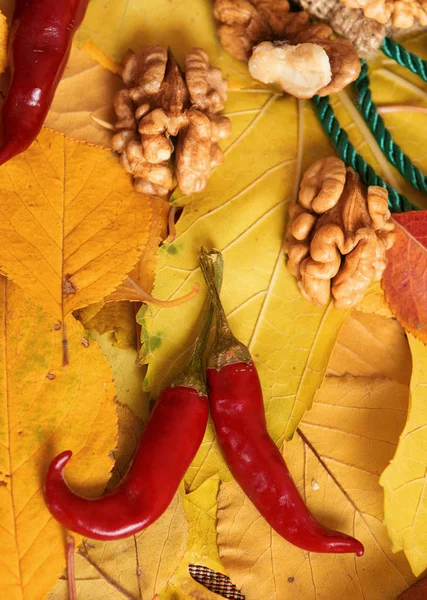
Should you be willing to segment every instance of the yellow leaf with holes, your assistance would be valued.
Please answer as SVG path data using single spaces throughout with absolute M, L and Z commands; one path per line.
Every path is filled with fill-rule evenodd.
M 102 299 L 115 290 L 135 265 L 149 242 L 155 201 L 133 191 L 130 180 L 110 152 L 68 140 L 45 129 L 27 151 L 0 167 L 0 199 L 2 244 L 0 248 L 0 270 L 22 288 L 26 295 L 60 321 L 73 310 Z
M 380 482 L 384 489 L 385 503 L 385 521 L 394 551 L 404 550 L 415 574 L 419 575 L 427 568 L 427 501 L 426 480 L 427 458 L 427 411 L 426 404 L 427 376 L 426 372 L 427 348 L 421 341 L 408 334 L 412 354 L 413 366 L 411 381 L 411 399 L 407 423 L 401 434 L 397 450 L 391 463 L 383 473 Z
M 51 516 L 44 502 L 42 490 L 44 476 L 51 459 L 62 450 L 71 449 L 74 455 L 66 471 L 67 480 L 78 489 L 82 486 L 93 495 L 97 496 L 103 491 L 113 464 L 109 454 L 115 445 L 116 433 L 115 390 L 110 367 L 95 343 L 88 344 L 82 326 L 71 316 L 67 318 L 68 342 L 74 359 L 66 369 L 62 365 L 62 332 L 55 319 L 23 297 L 19 288 L 2 277 L 0 281 L 0 318 L 4 326 L 1 332 L 0 351 L 0 536 L 1 555 L 0 566 L 1 598 L 7 600 L 40 600 L 49 592 L 65 565 L 64 530 Z
M 342 365 L 347 374 L 329 374 L 316 395 L 313 407 L 306 415 L 292 441 L 282 446 L 282 451 L 295 482 L 313 514 L 325 525 L 356 537 L 365 545 L 365 555 L 360 558 L 350 555 L 329 555 L 307 552 L 293 546 L 272 531 L 234 481 L 221 484 L 218 500 L 218 542 L 220 557 L 232 580 L 241 588 L 246 600 L 265 598 L 280 600 L 318 597 L 333 600 L 345 598 L 353 600 L 394 598 L 415 580 L 403 554 L 393 555 L 383 523 L 383 497 L 378 478 L 393 456 L 399 434 L 405 422 L 408 399 L 408 380 L 402 381 L 401 373 L 408 373 L 409 348 L 402 330 L 395 321 L 376 315 L 366 315 L 356 311 L 343 327 L 337 342 L 338 357 L 334 348 L 330 363 L 333 373 L 343 356 L 343 348 L 351 350 L 355 361 Z M 375 351 L 385 356 L 394 347 L 402 363 L 396 365 L 395 378 L 379 360 L 366 374 L 366 366 L 372 354 L 370 347 L 373 331 L 380 331 L 385 336 L 378 338 Z M 359 330 L 357 347 L 354 338 L 354 330 Z M 367 316 L 371 317 L 370 328 L 365 328 Z

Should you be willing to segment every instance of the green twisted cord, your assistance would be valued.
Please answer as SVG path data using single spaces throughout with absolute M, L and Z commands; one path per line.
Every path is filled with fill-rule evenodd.
M 381 149 L 389 161 L 413 187 L 423 192 L 427 192 L 427 179 L 423 172 L 415 166 L 411 160 L 394 141 L 392 136 L 379 113 L 373 101 L 369 85 L 370 83 L 368 72 L 368 67 L 366 63 L 363 63 L 360 75 L 354 85 L 357 92 L 356 97 L 356 103 L 358 108 Z
M 392 212 L 406 212 L 412 210 L 419 210 L 419 207 L 410 203 L 408 199 L 386 183 L 363 158 L 355 149 L 349 140 L 346 132 L 341 127 L 330 104 L 328 97 L 323 97 L 315 96 L 313 99 L 314 106 L 319 119 L 326 133 L 334 145 L 339 155 L 346 165 L 351 166 L 360 176 L 363 183 L 368 186 L 373 185 L 377 185 L 386 188 L 389 193 L 388 203 L 389 207 Z
M 387 56 L 395 60 L 400 65 L 406 68 L 419 76 L 423 81 L 427 82 L 427 61 L 425 61 L 416 55 L 409 52 L 402 46 L 390 38 L 384 38 L 381 48 L 382 52 Z

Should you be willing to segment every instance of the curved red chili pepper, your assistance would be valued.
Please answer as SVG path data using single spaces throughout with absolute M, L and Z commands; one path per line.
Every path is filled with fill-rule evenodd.
M 208 416 L 208 403 L 206 395 L 200 396 L 196 389 L 183 386 L 174 388 L 168 387 L 163 390 L 153 410 L 142 436 L 131 467 L 125 478 L 115 490 L 98 499 L 92 500 L 79 497 L 68 488 L 63 476 L 63 470 L 72 454 L 70 450 L 58 455 L 51 463 L 45 480 L 45 499 L 50 512 L 58 521 L 71 530 L 94 539 L 107 540 L 119 539 L 136 533 L 147 527 L 162 515 L 172 500 L 185 473 L 199 448 L 205 432 Z
M 309 511 L 296 488 L 282 455 L 268 433 L 265 417 L 262 391 L 258 375 L 247 348 L 233 336 L 230 330 L 216 290 L 207 256 L 202 254 L 200 264 L 215 306 L 217 319 L 217 337 L 208 359 L 209 404 L 218 441 L 225 459 L 236 481 L 266 520 L 277 533 L 296 546 L 309 551 L 331 553 L 346 553 L 353 552 L 360 556 L 364 553 L 363 545 L 357 540 L 343 533 L 328 529 L 319 523 Z
M 0 165 L 28 148 L 41 130 L 69 56 L 73 35 L 82 22 L 89 0 L 16 0 L 14 15 L 10 33 L 11 47 L 10 58 L 11 80 L 7 96 L 2 109 L 2 143 L 0 149 Z
M 173 385 L 165 388 L 159 397 L 143 433 L 130 470 L 116 489 L 100 498 L 93 500 L 82 498 L 71 491 L 64 480 L 63 471 L 72 454 L 69 450 L 58 455 L 51 463 L 45 481 L 45 500 L 52 515 L 66 527 L 85 536 L 103 540 L 119 539 L 137 533 L 151 524 L 166 510 L 178 488 L 180 482 L 193 459 L 203 439 L 208 419 L 208 408 L 207 389 L 202 367 L 202 357 L 209 334 L 213 311 L 213 307 L 210 301 L 200 332 L 189 361 L 183 371 L 175 380 Z M 222 257 L 215 262 L 215 278 L 220 288 L 222 279 Z

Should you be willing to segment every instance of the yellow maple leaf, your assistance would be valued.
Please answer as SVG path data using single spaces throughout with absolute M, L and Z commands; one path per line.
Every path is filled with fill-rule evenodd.
M 380 482 L 384 488 L 385 502 L 385 520 L 394 551 L 404 550 L 415 574 L 420 575 L 427 566 L 427 495 L 426 488 L 427 448 L 427 418 L 426 399 L 427 377 L 426 371 L 427 357 L 427 347 L 421 342 L 408 333 L 408 338 L 412 353 L 413 367 L 411 382 L 411 400 L 407 423 L 401 435 L 395 456 L 382 475 Z
M 370 330 L 366 328 L 359 335 L 357 349 L 354 344 L 354 329 L 366 315 L 356 313 L 344 326 L 338 338 L 339 347 L 353 348 L 355 362 L 346 364 L 347 375 L 328 376 L 318 392 L 312 409 L 304 418 L 292 442 L 284 444 L 282 451 L 293 477 L 312 512 L 324 524 L 357 537 L 365 546 L 365 556 L 315 554 L 303 551 L 286 542 L 271 530 L 234 481 L 221 484 L 218 500 L 218 541 L 220 556 L 232 579 L 242 590 L 247 600 L 262 598 L 281 600 L 319 596 L 332 600 L 347 598 L 352 600 L 393 598 L 412 583 L 414 578 L 403 555 L 393 555 L 382 520 L 383 508 L 382 490 L 378 484 L 379 476 L 393 455 L 399 433 L 405 421 L 408 398 L 408 383 L 392 377 L 380 363 L 367 376 L 363 370 L 371 355 L 369 348 Z M 397 356 L 409 355 L 408 345 L 395 321 L 374 315 L 376 331 L 388 332 L 385 338 L 379 338 L 378 348 L 382 345 L 384 355 L 396 346 L 400 351 Z M 330 359 L 334 363 L 335 349 Z
M 1 596 L 6 600 L 40 600 L 48 593 L 65 565 L 63 529 L 50 514 L 44 502 L 42 491 L 44 475 L 52 457 L 65 449 L 73 449 L 74 455 L 67 472 L 67 480 L 76 487 L 81 486 L 95 496 L 101 493 L 108 479 L 112 463 L 109 453 L 114 447 L 116 434 L 115 393 L 110 366 L 95 343 L 88 343 L 81 325 L 71 316 L 67 318 L 68 338 L 74 361 L 68 368 L 62 367 L 62 335 L 54 319 L 45 312 L 24 298 L 19 288 L 2 277 L 0 281 L 0 300 L 1 321 L 4 325 L 0 340 L 0 486 L 0 545 L 2 549 L 0 567 Z
M 102 299 L 115 290 L 135 265 L 149 240 L 153 211 L 150 199 L 133 191 L 130 180 L 116 160 L 109 152 L 68 140 L 45 129 L 26 152 L 0 167 L 0 209 L 2 214 L 1 229 L 3 244 L 0 249 L 0 270 L 21 287 L 28 296 L 54 317 L 61 321 L 71 311 Z

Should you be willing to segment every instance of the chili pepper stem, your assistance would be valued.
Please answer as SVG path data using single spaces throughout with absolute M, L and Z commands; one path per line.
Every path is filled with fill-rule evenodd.
M 207 308 L 202 323 L 199 335 L 195 342 L 189 359 L 184 368 L 180 373 L 173 381 L 170 387 L 187 387 L 196 389 L 200 396 L 207 396 L 207 388 L 203 365 L 203 357 L 207 341 L 210 333 L 213 315 L 214 315 L 214 306 L 209 295 Z M 212 277 L 216 288 L 220 289 L 222 284 L 223 270 L 223 259 L 220 253 L 212 252 L 215 257 L 215 262 L 213 262 L 212 257 L 208 259 L 213 266 L 214 273 Z
M 214 368 L 218 371 L 226 365 L 242 362 L 251 364 L 252 360 L 249 351 L 245 345 L 238 340 L 232 333 L 227 320 L 219 295 L 217 286 L 212 271 L 212 257 L 202 247 L 199 259 L 200 267 L 206 282 L 211 300 L 214 308 L 216 319 L 216 332 L 215 339 L 208 358 L 208 368 Z M 222 256 L 219 251 L 215 251 L 216 256 Z

